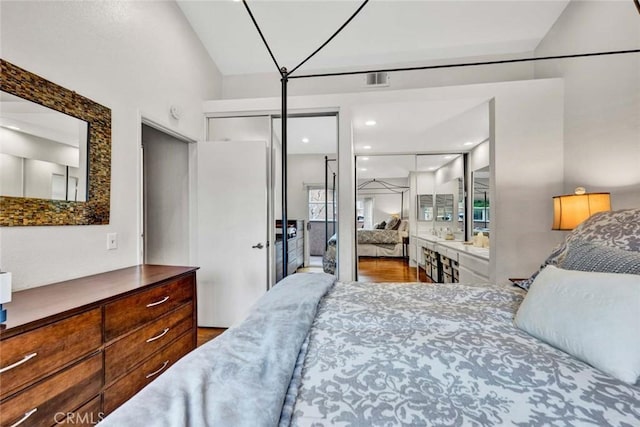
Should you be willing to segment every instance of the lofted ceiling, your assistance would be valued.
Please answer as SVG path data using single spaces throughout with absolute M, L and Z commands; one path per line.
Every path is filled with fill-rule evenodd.
M 371 0 L 351 23 L 319 53 L 300 69 L 300 73 L 323 69 L 348 68 L 352 69 L 390 64 L 410 63 L 475 56 L 528 53 L 535 49 L 567 5 L 570 0 L 505 0 L 497 1 L 475 0 L 425 0 L 419 1 Z M 280 65 L 292 69 L 324 42 L 347 20 L 360 5 L 362 1 L 323 1 L 301 0 L 287 1 L 247 0 L 252 12 Z M 255 28 L 242 2 L 230 0 L 176 0 L 179 6 L 223 75 L 275 72 L 275 67 Z
M 570 0 L 505 0 L 497 1 L 475 0 L 408 1 L 396 0 L 371 0 L 345 29 L 316 56 L 303 66 L 296 74 L 329 69 L 349 70 L 486 55 L 528 54 L 534 50 L 565 8 Z M 425 169 L 441 166 L 449 161 L 443 154 L 468 152 L 476 145 L 489 137 L 489 109 L 486 99 L 455 100 L 354 105 L 351 110 L 354 151 L 360 158 L 369 156 L 369 160 L 359 160 L 360 177 L 400 177 L 415 169 L 415 157 L 397 154 L 434 153 L 443 155 L 430 157 Z M 250 7 L 280 65 L 291 69 L 323 43 L 361 5 L 361 0 L 328 1 L 296 0 L 288 1 L 246 0 Z M 275 72 L 275 67 L 243 4 L 234 0 L 202 1 L 176 0 L 179 6 L 223 75 Z M 335 117 L 295 117 L 288 120 L 288 153 L 293 154 L 331 154 L 337 152 L 337 125 Z M 280 120 L 273 122 L 275 135 L 280 139 Z M 375 126 L 365 125 L 369 120 L 375 120 Z

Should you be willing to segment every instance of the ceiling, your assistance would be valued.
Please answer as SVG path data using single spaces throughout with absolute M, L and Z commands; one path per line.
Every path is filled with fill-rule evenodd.
M 465 153 L 489 138 L 489 106 L 485 99 L 464 99 L 450 101 L 399 102 L 395 103 L 355 105 L 352 109 L 353 144 L 357 157 L 358 177 L 363 179 L 408 177 L 409 171 L 430 171 L 448 163 L 455 158 L 445 155 Z M 314 154 L 329 155 L 337 153 L 338 133 L 336 116 L 316 116 L 312 117 L 290 117 L 287 122 L 288 141 L 287 150 L 289 154 Z M 273 126 L 275 135 L 281 140 L 281 119 L 274 119 Z M 415 154 L 439 154 L 418 157 L 417 164 Z M 366 125 L 369 120 L 376 121 L 375 125 Z
M 535 49 L 567 5 L 570 0 L 548 0 L 544 1 L 508 0 L 497 1 L 475 0 L 412 1 L 390 0 L 371 0 L 341 33 L 298 71 L 302 73 L 323 69 L 347 68 L 352 69 L 375 66 L 486 55 L 515 54 L 531 52 Z M 321 1 L 301 0 L 289 1 L 247 0 L 251 10 L 280 65 L 292 69 L 331 36 L 357 9 L 362 1 Z M 275 67 L 243 4 L 232 0 L 205 1 L 177 0 L 179 6 L 223 75 L 275 72 Z
M 498 54 L 525 54 L 534 50 L 568 4 L 568 0 L 527 1 L 523 0 L 487 1 L 483 0 L 409 1 L 372 0 L 364 7 L 359 15 L 323 50 L 300 69 L 300 73 L 330 69 L 360 69 L 366 67 Z M 407 176 L 409 170 L 416 170 L 415 157 L 396 155 L 414 153 L 463 153 L 489 138 L 489 109 L 486 99 L 453 100 L 355 105 L 352 109 L 353 142 L 356 155 L 369 157 L 367 171 L 358 171 L 361 178 L 387 178 Z M 324 1 L 294 0 L 290 1 L 246 0 L 250 7 L 280 65 L 291 69 L 325 41 L 360 5 L 361 1 Z M 178 4 L 223 75 L 275 72 L 275 67 L 242 3 L 231 0 L 209 1 L 177 0 Z M 337 123 L 335 117 L 295 117 L 288 120 L 288 153 L 293 154 L 332 154 L 337 152 Z M 442 155 L 431 157 L 424 170 L 450 162 Z M 280 120 L 273 123 L 275 135 L 280 138 Z M 369 120 L 375 120 L 375 126 L 365 125 Z

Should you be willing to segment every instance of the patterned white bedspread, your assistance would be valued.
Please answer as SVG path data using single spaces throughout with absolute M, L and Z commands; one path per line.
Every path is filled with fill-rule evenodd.
M 402 243 L 403 232 L 397 230 L 375 229 L 357 229 L 357 242 L 360 244 L 393 244 Z
M 337 283 L 321 302 L 309 336 L 300 355 L 280 425 L 311 426 L 494 426 L 640 426 L 640 387 L 629 386 L 516 329 L 512 320 L 524 294 L 518 288 L 463 285 Z

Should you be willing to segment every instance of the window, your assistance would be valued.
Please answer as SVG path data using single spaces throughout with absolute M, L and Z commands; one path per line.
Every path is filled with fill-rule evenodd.
M 324 188 L 311 188 L 309 191 L 309 220 L 314 221 L 325 220 L 326 216 L 325 207 L 325 192 Z M 334 194 L 332 189 L 328 189 L 327 205 L 329 213 L 328 220 L 335 220 L 336 214 L 336 207 L 333 198 Z

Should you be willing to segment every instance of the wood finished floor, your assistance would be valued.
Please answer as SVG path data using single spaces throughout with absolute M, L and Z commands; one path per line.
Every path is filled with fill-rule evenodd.
M 389 258 L 360 257 L 359 261 L 358 280 L 362 282 L 416 282 L 416 268 L 408 266 L 407 259 Z M 224 332 L 226 328 L 198 328 L 198 347 L 215 338 Z M 421 269 L 420 282 L 431 282 Z
M 199 327 L 197 335 L 197 345 L 198 347 L 220 335 L 226 331 L 226 328 L 211 328 Z
M 416 267 L 409 267 L 407 259 L 396 258 L 360 257 L 358 267 L 358 281 L 363 282 L 417 282 L 416 271 Z M 420 282 L 431 282 L 421 269 Z

